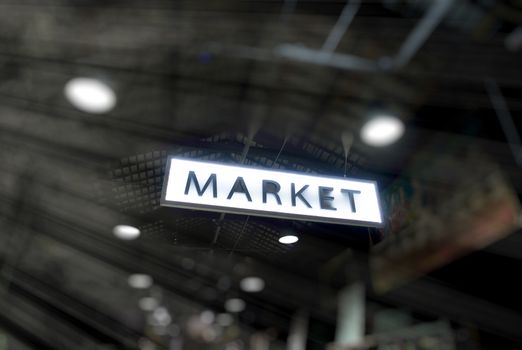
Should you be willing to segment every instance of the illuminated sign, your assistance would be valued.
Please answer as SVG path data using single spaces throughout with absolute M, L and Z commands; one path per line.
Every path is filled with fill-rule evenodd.
M 190 160 L 178 158 L 169 158 L 167 165 L 161 201 L 161 205 L 183 208 L 302 220 L 368 226 L 383 226 L 376 183 L 372 181 L 311 175 L 289 172 Z

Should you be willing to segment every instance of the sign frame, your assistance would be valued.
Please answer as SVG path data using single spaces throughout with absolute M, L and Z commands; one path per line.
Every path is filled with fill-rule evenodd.
M 162 188 L 160 202 L 160 206 L 223 213 L 257 216 L 280 219 L 290 220 L 305 221 L 343 225 L 380 228 L 384 227 L 383 212 L 378 187 L 377 181 L 350 177 L 342 177 L 327 175 L 321 175 L 276 169 L 269 169 L 261 167 L 230 163 L 222 163 L 214 161 L 202 160 L 170 155 L 167 159 Z M 175 158 L 184 161 L 190 161 L 215 165 L 226 166 L 265 171 L 267 172 L 293 174 L 301 176 L 321 177 L 327 179 L 344 180 L 348 180 L 372 184 L 375 188 L 377 204 L 380 216 L 380 222 L 357 220 L 322 217 L 304 214 L 290 214 L 267 210 L 262 211 L 253 209 L 235 208 L 224 206 L 181 202 L 166 199 L 166 194 L 168 183 L 170 177 L 171 163 Z

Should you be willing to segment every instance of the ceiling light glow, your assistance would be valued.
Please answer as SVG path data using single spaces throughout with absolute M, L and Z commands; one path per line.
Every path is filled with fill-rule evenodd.
M 153 281 L 151 276 L 144 274 L 133 274 L 129 276 L 128 281 L 129 285 L 134 288 L 140 289 L 144 289 L 148 288 L 152 285 Z
M 244 310 L 245 306 L 245 302 L 241 299 L 237 298 L 230 298 L 232 299 L 228 299 L 225 303 L 225 309 L 229 312 L 234 313 L 238 313 Z
M 144 297 L 139 300 L 139 307 L 144 311 L 152 311 L 157 308 L 159 303 L 158 302 L 155 298 L 151 297 Z
M 113 234 L 118 238 L 124 240 L 132 240 L 138 238 L 141 233 L 141 231 L 137 228 L 133 226 L 127 225 L 118 225 L 113 228 Z
M 113 90 L 106 84 L 98 79 L 82 77 L 74 78 L 67 82 L 64 91 L 66 97 L 71 104 L 82 111 L 96 114 L 105 113 L 113 109 L 116 104 L 116 96 Z
M 287 235 L 279 238 L 279 242 L 283 244 L 291 244 L 295 243 L 299 240 L 297 236 L 293 235 Z
M 168 326 L 171 322 L 171 318 L 170 314 L 166 308 L 162 306 L 156 308 L 149 319 L 149 323 L 153 325 L 154 326 Z
M 265 284 L 264 280 L 258 277 L 245 277 L 247 278 L 243 278 L 240 282 L 240 286 L 243 291 L 253 293 L 262 291 L 264 288 Z
M 370 146 L 381 147 L 389 145 L 395 142 L 402 137 L 405 128 L 403 123 L 398 117 L 382 115 L 371 119 L 362 127 L 360 136 L 363 141 Z
M 205 324 L 209 325 L 213 323 L 215 319 L 215 314 L 210 310 L 204 310 L 200 315 L 200 321 L 204 324 Z

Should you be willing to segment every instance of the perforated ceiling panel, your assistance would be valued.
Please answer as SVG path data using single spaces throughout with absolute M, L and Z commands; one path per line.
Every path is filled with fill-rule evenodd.
M 172 245 L 183 244 L 203 249 L 207 248 L 221 249 L 227 252 L 241 252 L 251 255 L 272 256 L 287 252 L 293 248 L 279 243 L 278 239 L 288 231 L 288 224 L 281 225 L 281 222 L 235 215 L 225 215 L 221 218 L 221 214 L 171 208 L 160 208 L 160 200 L 167 157 L 173 155 L 195 159 L 241 164 L 258 167 L 282 169 L 307 173 L 317 173 L 341 175 L 344 170 L 344 158 L 340 145 L 319 146 L 309 142 L 301 142 L 298 138 L 292 137 L 279 146 L 279 151 L 266 153 L 267 146 L 262 142 L 251 142 L 245 135 L 223 133 L 202 139 L 207 148 L 192 149 L 187 147 L 156 151 L 127 157 L 120 160 L 111 170 L 113 186 L 113 202 L 117 209 L 124 213 L 146 217 L 145 224 L 140 226 L 145 238 L 161 241 Z M 362 171 L 356 161 L 362 158 L 355 152 L 351 152 L 346 168 L 349 175 L 356 174 Z M 298 159 L 293 157 L 296 153 L 305 156 Z M 248 144 L 246 156 L 243 152 Z M 269 148 L 278 149 L 269 144 Z M 270 142 L 265 136 L 264 141 Z

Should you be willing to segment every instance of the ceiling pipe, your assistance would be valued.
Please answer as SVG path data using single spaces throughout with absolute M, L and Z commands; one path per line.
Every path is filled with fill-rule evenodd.
M 330 33 L 321 50 L 317 50 L 295 45 L 283 44 L 276 48 L 276 54 L 286 58 L 292 59 L 309 63 L 330 66 L 337 68 L 349 70 L 372 71 L 391 68 L 395 69 L 399 69 L 407 65 L 439 24 L 447 13 L 453 4 L 453 0 L 438 0 L 433 2 L 425 15 L 411 32 L 401 46 L 399 51 L 391 61 L 391 65 L 386 57 L 376 61 L 357 56 L 344 54 L 338 54 L 333 52 L 337 47 L 341 39 L 354 17 L 360 5 L 359 1 L 355 1 L 347 3 L 342 12 L 336 24 Z
M 347 2 L 335 25 L 330 32 L 321 49 L 315 49 L 293 44 L 279 44 L 273 50 L 244 46 L 223 47 L 219 44 L 213 44 L 211 50 L 226 55 L 261 61 L 270 61 L 285 58 L 306 63 L 331 67 L 346 70 L 372 72 L 386 71 L 394 69 L 399 69 L 407 65 L 444 18 L 453 4 L 455 0 L 441 0 L 433 1 L 431 6 L 402 44 L 398 52 L 392 57 L 385 56 L 375 60 L 349 54 L 343 54 L 334 52 L 355 16 L 360 6 L 360 0 L 353 0 Z M 295 6 L 295 1 L 288 0 L 284 7 L 290 7 Z
M 338 45 L 359 9 L 360 5 L 360 0 L 347 1 L 347 2 L 340 15 L 335 25 L 332 29 L 321 50 L 324 52 L 327 52 L 331 53 L 335 51 Z
M 411 32 L 401 46 L 398 52 L 393 59 L 393 68 L 398 69 L 407 65 L 415 54 L 426 41 L 447 13 L 453 3 L 453 0 L 437 0 L 432 2 L 432 4 L 425 15 Z
M 307 48 L 303 46 L 284 44 L 277 47 L 275 51 L 276 54 L 282 57 L 308 63 L 327 66 L 349 70 L 370 71 L 374 71 L 379 68 L 379 64 L 372 60 L 353 55 L 324 52 L 319 50 Z
M 368 71 L 373 71 L 379 67 L 374 61 L 353 55 L 341 54 L 334 53 L 340 42 L 354 18 L 360 7 L 360 0 L 351 0 L 346 3 L 336 23 L 330 32 L 321 49 L 322 50 L 311 49 L 303 46 L 288 44 L 279 45 L 275 50 L 276 55 L 290 59 L 315 64 L 335 67 L 342 69 Z

